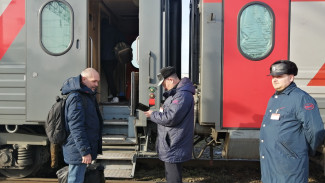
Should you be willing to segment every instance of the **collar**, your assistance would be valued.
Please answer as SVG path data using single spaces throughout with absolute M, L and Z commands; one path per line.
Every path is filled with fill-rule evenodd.
M 291 82 L 289 86 L 282 91 L 278 92 L 275 92 L 276 95 L 284 94 L 288 95 L 297 87 L 295 83 L 293 82 Z
M 176 88 L 175 87 L 163 93 L 163 95 L 166 99 L 167 98 L 170 96 L 175 95 L 176 91 Z
M 93 91 L 81 82 L 80 85 L 81 89 L 80 92 L 92 95 L 96 95 L 97 93 L 97 91 L 93 92 L 95 91 Z
M 175 94 L 177 90 L 177 88 L 180 82 L 178 82 L 173 88 L 163 93 L 163 96 L 166 98 L 170 96 L 175 95 Z

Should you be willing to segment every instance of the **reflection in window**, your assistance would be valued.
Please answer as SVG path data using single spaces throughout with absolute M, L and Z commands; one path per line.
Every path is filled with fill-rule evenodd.
M 65 53 L 70 47 L 72 43 L 72 24 L 73 26 L 72 17 L 72 11 L 70 7 L 66 4 L 60 1 L 53 1 L 46 4 L 43 8 L 41 12 L 41 42 L 44 49 L 50 54 L 55 55 L 59 55 Z
M 264 58 L 270 54 L 273 48 L 273 39 L 274 21 L 274 17 L 272 13 L 270 8 L 265 5 L 261 4 L 252 4 L 248 6 L 241 12 L 239 21 L 239 47 L 244 56 L 251 60 L 260 60 Z

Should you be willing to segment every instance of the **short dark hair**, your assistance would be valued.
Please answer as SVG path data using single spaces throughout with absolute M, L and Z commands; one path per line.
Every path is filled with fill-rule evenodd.
M 165 79 L 172 75 L 176 73 L 176 71 L 175 67 L 169 66 L 167 67 L 165 67 L 160 70 L 160 72 L 164 79 Z

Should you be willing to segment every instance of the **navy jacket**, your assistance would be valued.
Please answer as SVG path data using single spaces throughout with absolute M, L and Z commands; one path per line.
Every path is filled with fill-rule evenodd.
M 164 93 L 164 97 L 166 97 L 163 107 L 163 111 L 161 112 L 158 111 L 152 112 L 150 119 L 157 124 L 158 128 L 158 137 L 157 150 L 159 155 L 159 159 L 165 162 L 174 163 L 178 163 L 186 161 L 192 158 L 193 139 L 194 127 L 194 101 L 193 96 L 195 93 L 195 89 L 191 81 L 187 78 L 183 78 L 178 85 L 177 88 L 172 89 Z
M 269 101 L 260 131 L 260 158 L 262 181 L 264 183 L 298 183 L 308 182 L 309 168 L 309 160 L 308 153 L 313 154 L 318 146 L 324 141 L 324 125 L 320 115 L 316 101 L 308 94 L 297 87 L 295 83 L 291 83 L 284 91 L 279 94 L 274 94 Z
M 103 123 L 101 115 L 98 109 L 98 105 L 96 101 L 95 94 L 97 94 L 81 83 L 81 76 L 79 76 L 70 78 L 63 83 L 62 90 L 62 94 L 66 94 L 71 93 L 67 99 L 66 102 L 65 112 L 66 128 L 69 135 L 67 139 L 66 143 L 63 144 L 63 149 L 64 161 L 68 164 L 80 164 L 82 161 L 82 156 L 89 154 L 91 154 L 93 160 L 97 159 L 97 154 L 102 154 L 102 125 Z M 85 96 L 83 100 L 81 94 Z

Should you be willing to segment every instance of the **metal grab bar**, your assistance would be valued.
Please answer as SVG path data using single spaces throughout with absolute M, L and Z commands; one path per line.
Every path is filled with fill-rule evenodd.
M 90 67 L 93 68 L 93 41 L 91 37 L 89 35 L 90 43 Z

